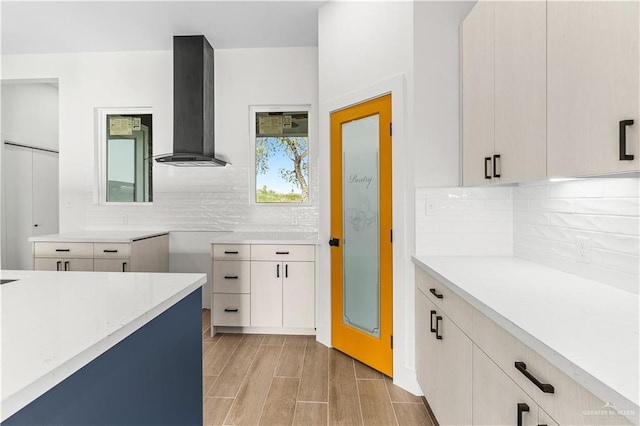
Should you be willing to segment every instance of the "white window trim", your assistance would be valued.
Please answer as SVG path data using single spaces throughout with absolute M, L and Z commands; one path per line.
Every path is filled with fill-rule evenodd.
M 127 115 L 140 114 L 153 114 L 152 108 L 148 107 L 125 107 L 121 108 L 113 107 L 107 108 L 96 108 L 96 119 L 97 123 L 96 127 L 96 167 L 97 173 L 96 180 L 97 190 L 94 191 L 97 195 L 96 203 L 101 205 L 118 206 L 151 206 L 154 202 L 107 202 L 106 191 L 107 178 L 106 180 L 107 160 L 106 150 L 107 144 L 107 116 L 119 114 Z M 153 142 L 153 133 L 150 138 Z
M 311 121 L 312 117 L 310 104 L 299 104 L 297 105 L 278 105 L 256 106 L 250 106 L 250 143 L 249 176 L 250 188 L 249 201 L 252 206 L 307 206 L 311 204 L 311 149 L 312 145 L 311 130 Z M 263 112 L 286 112 L 289 111 L 307 111 L 309 123 L 307 136 L 308 140 L 308 151 L 307 158 L 309 166 L 308 174 L 309 196 L 307 202 L 267 203 L 260 203 L 256 201 L 256 161 L 255 157 L 256 147 L 256 113 Z

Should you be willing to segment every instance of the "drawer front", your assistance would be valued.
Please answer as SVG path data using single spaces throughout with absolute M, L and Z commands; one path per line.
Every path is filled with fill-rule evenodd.
M 213 261 L 213 291 L 216 293 L 250 293 L 250 273 L 251 269 L 250 265 L 250 261 Z
M 483 351 L 519 386 L 536 401 L 545 412 L 560 424 L 581 425 L 612 424 L 620 425 L 631 424 L 627 419 L 619 415 L 601 414 L 613 410 L 605 407 L 605 402 L 598 398 L 585 388 L 558 369 L 496 323 L 479 311 L 475 311 L 473 316 L 474 340 L 478 347 Z M 524 363 L 526 372 L 541 383 L 551 385 L 554 389 L 553 393 L 545 392 L 538 387 L 515 366 L 516 361 Z M 615 407 L 621 410 L 630 410 L 630 407 Z
M 250 245 L 246 244 L 212 244 L 212 256 L 214 260 L 250 260 Z
M 472 329 L 473 312 L 475 309 L 452 291 L 429 274 L 416 266 L 416 287 L 423 293 L 455 323 L 462 331 L 471 337 Z
M 232 294 L 214 293 L 213 302 L 213 326 L 250 326 L 250 295 L 246 294 Z
M 131 246 L 127 243 L 94 243 L 93 252 L 94 258 L 125 258 L 130 256 L 130 251 Z
M 255 244 L 251 246 L 251 259 L 261 261 L 315 261 L 315 245 L 259 245 Z
M 93 258 L 93 243 L 66 243 L 36 242 L 34 245 L 34 257 L 59 257 L 88 258 Z

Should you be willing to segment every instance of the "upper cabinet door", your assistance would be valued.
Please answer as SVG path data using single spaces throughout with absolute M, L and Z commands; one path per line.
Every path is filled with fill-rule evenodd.
M 495 131 L 495 154 L 500 155 L 497 165 L 500 183 L 538 180 L 546 177 L 546 3 L 539 1 L 503 1 L 495 3 Z
M 549 1 L 547 5 L 548 69 L 548 108 L 547 115 L 548 137 L 548 177 L 588 175 L 629 171 L 640 169 L 639 122 L 638 110 L 639 98 L 639 3 L 635 1 L 585 1 L 563 2 Z M 634 160 L 620 160 L 620 120 L 634 120 L 635 124 L 626 128 L 626 154 L 634 155 Z
M 462 100 L 463 182 L 464 186 L 490 183 L 492 172 L 491 158 L 494 152 L 494 2 L 480 0 L 470 12 L 463 22 L 461 31 L 462 43 Z M 485 158 L 491 159 L 485 162 Z

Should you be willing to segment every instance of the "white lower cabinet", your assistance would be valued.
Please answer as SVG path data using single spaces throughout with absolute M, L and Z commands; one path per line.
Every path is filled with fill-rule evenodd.
M 315 325 L 315 245 L 244 244 L 212 244 L 213 309 L 212 326 L 251 327 L 256 332 L 282 332 L 307 334 L 313 332 Z M 228 300 L 236 300 L 241 293 L 243 312 L 235 316 L 229 311 Z
M 473 376 L 472 380 L 473 386 L 473 425 L 505 425 L 538 426 L 538 405 L 503 372 L 487 355 L 474 345 L 473 350 Z
M 419 326 L 416 327 L 417 361 L 416 365 L 418 380 L 423 389 L 427 400 L 435 414 L 440 425 L 455 425 L 472 424 L 472 342 L 453 321 L 452 321 L 420 291 L 416 289 L 416 316 Z

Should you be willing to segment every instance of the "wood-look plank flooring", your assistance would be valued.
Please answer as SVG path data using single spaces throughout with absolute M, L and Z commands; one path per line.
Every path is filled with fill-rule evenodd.
M 305 426 L 326 425 L 419 425 L 434 426 L 420 397 L 415 396 L 394 385 L 391 379 L 342 353 L 316 342 L 314 336 L 253 335 L 223 334 L 210 337 L 210 310 L 203 311 L 203 409 L 204 425 L 301 425 Z

